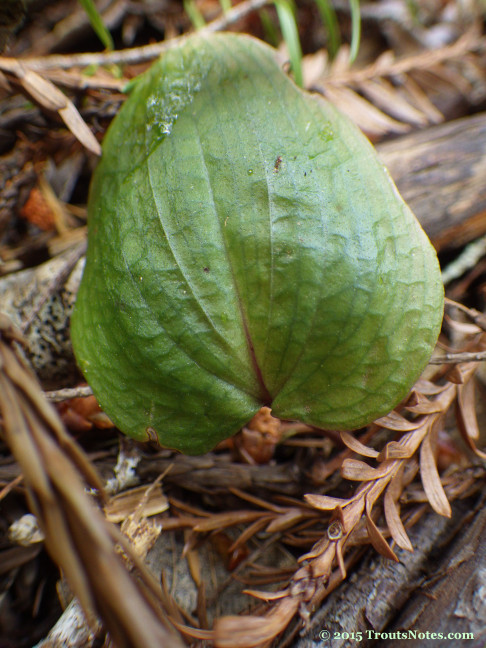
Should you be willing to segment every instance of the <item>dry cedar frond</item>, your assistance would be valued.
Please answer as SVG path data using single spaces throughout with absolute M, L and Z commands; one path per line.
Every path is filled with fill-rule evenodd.
M 357 439 L 347 432 L 340 435 L 345 447 L 329 459 L 324 451 L 332 442 L 303 425 L 300 430 L 310 438 L 292 438 L 286 444 L 314 450 L 316 459 L 310 468 L 274 462 L 263 466 L 293 423 L 270 421 L 264 411 L 228 448 L 247 464 L 230 461 L 225 453 L 200 458 L 165 455 L 143 459 L 136 473 L 145 482 L 173 464 L 172 485 L 196 497 L 235 496 L 246 502 L 244 507 L 216 512 L 174 497 L 169 498 L 170 512 L 163 520 L 164 533 L 183 529 L 185 540 L 184 552 L 198 587 L 197 614 L 201 629 L 189 628 L 190 614 L 179 609 L 162 575 L 162 590 L 155 585 L 121 535 L 107 523 L 83 491 L 85 483 L 101 490 L 99 478 L 63 429 L 12 355 L 9 334 L 0 333 L 0 409 L 5 425 L 5 436 L 23 470 L 33 509 L 47 534 L 47 546 L 61 564 L 80 600 L 101 614 L 118 646 L 180 646 L 178 639 L 163 627 L 168 616 L 185 635 L 215 642 L 218 647 L 266 646 L 298 616 L 305 618 L 344 579 L 349 568 L 367 545 L 394 560 L 393 543 L 410 552 L 412 547 L 407 531 L 431 505 L 442 514 L 450 513 L 448 500 L 469 495 L 483 475 L 468 467 L 443 473 L 437 469 L 436 455 L 441 449 L 441 428 L 446 412 L 455 404 L 458 427 L 471 451 L 486 460 L 486 454 L 476 448 L 479 430 L 475 411 L 473 375 L 477 364 L 456 367 L 442 366 L 437 379 L 421 379 L 402 408 L 377 422 Z M 349 68 L 347 50 L 343 47 L 331 69 L 319 51 L 312 77 L 308 74 L 310 57 L 303 59 L 308 87 L 319 89 L 337 104 L 371 135 L 398 133 L 444 120 L 434 101 L 445 90 L 473 100 L 483 97 L 475 85 L 486 80 L 481 57 L 485 49 L 485 39 L 470 31 L 449 46 L 400 58 L 388 51 L 362 70 Z M 8 93 L 18 84 L 46 110 L 57 111 L 81 142 L 96 153 L 99 145 L 71 102 L 55 87 L 123 89 L 126 79 L 114 79 L 100 67 L 93 78 L 81 73 L 77 65 L 148 61 L 172 44 L 167 41 L 142 48 L 113 52 L 32 58 L 22 62 L 0 57 L 0 66 L 9 76 L 0 75 Z M 212 631 L 209 604 L 205 593 L 199 543 L 206 538 L 227 558 L 232 579 L 249 587 L 246 591 L 260 601 L 250 616 L 227 616 L 217 620 Z M 168 506 L 162 491 L 153 486 L 152 497 L 132 493 L 136 502 L 124 526 L 132 540 L 145 532 L 146 515 Z M 259 552 L 278 542 L 302 552 L 297 567 L 266 569 L 257 562 Z M 234 7 L 207 28 L 213 30 L 228 26 L 238 18 L 266 4 L 268 0 L 250 0 Z M 473 325 L 451 321 L 458 333 L 486 331 L 485 315 L 465 309 Z M 340 476 L 354 481 L 352 497 L 330 496 L 340 483 Z M 301 502 L 302 487 L 309 475 L 320 492 L 311 492 Z M 135 567 L 136 582 L 130 579 L 122 554 L 132 556 L 128 564 Z M 19 474 L 0 493 L 0 498 L 10 492 L 24 477 Z M 150 543 L 161 531 L 156 525 L 144 537 Z M 79 411 L 72 402 L 72 410 L 90 422 L 93 412 Z M 465 352 L 482 353 L 478 338 Z M 262 592 L 251 588 L 278 585 L 277 591 Z M 465 361 L 445 355 L 440 362 Z M 139 636 L 122 635 L 128 628 Z M 125 502 L 121 512 L 127 512 L 132 505 Z M 275 498 L 275 492 L 295 496 Z
M 343 476 L 361 483 L 349 499 L 309 492 L 304 503 L 295 498 L 281 496 L 279 504 L 227 485 L 232 494 L 254 507 L 211 514 L 199 507 L 171 497 L 172 516 L 163 520 L 164 531 L 187 528 L 185 551 L 193 576 L 202 588 L 201 562 L 197 552 L 199 536 L 207 534 L 221 536 L 221 529 L 235 527 L 241 529 L 232 542 L 229 538 L 221 550 L 228 555 L 241 549 L 242 553 L 233 566 L 237 580 L 249 586 L 247 592 L 266 604 L 249 617 L 229 616 L 216 619 L 213 630 L 193 629 L 184 624 L 184 615 L 167 592 L 158 594 L 155 628 L 161 599 L 175 625 L 187 636 L 212 640 L 216 646 L 264 646 L 285 629 L 297 614 L 306 616 L 346 575 L 348 566 L 357 555 L 355 548 L 368 544 L 387 557 L 396 560 L 396 555 L 389 543 L 390 538 L 402 549 L 413 549 L 406 530 L 416 519 L 410 502 L 429 502 L 440 514 L 449 515 L 448 498 L 461 497 L 470 492 L 475 479 L 440 478 L 435 459 L 438 432 L 447 410 L 456 402 L 460 429 L 471 447 L 482 457 L 473 440 L 477 433 L 472 382 L 476 364 L 468 363 L 448 371 L 452 380 L 439 385 L 422 378 L 400 410 L 382 418 L 358 441 L 347 432 L 342 435 L 348 457 L 339 457 Z M 86 543 L 85 525 L 101 521 L 85 511 L 72 468 L 65 468 L 61 458 L 43 438 L 49 435 L 29 408 L 23 376 L 16 375 L 13 393 L 8 385 L 9 373 L 1 377 L 4 392 L 15 401 L 14 393 L 20 388 L 20 414 L 26 409 L 22 448 L 32 448 L 31 465 L 19 454 L 35 510 L 43 525 L 51 552 L 67 564 L 66 574 L 81 592 L 80 598 L 86 607 L 93 606 L 104 616 L 124 614 L 116 602 L 111 613 L 97 597 L 104 596 L 98 574 L 92 575 L 91 568 L 99 571 L 99 563 L 77 550 L 77 541 Z M 290 578 L 288 568 L 264 570 L 248 552 L 247 543 L 263 531 L 270 535 L 271 544 L 279 538 L 293 547 L 313 547 L 302 555 Z M 59 506 L 70 507 L 60 532 L 47 515 L 48 507 L 39 505 L 47 495 L 62 502 Z M 59 431 L 59 423 L 54 423 L 56 437 L 84 471 L 88 471 L 76 446 Z M 384 428 L 397 435 L 379 450 L 368 445 Z M 424 490 L 407 499 L 404 495 L 419 469 Z M 154 613 L 153 584 L 142 588 L 143 605 Z M 288 583 L 276 591 L 257 592 L 251 587 L 284 581 Z M 1 400 L 6 426 L 6 435 L 10 442 L 11 427 L 6 400 Z M 32 475 L 37 471 L 49 490 L 44 493 Z M 110 530 L 110 551 L 121 538 Z M 100 488 L 96 475 L 85 474 L 86 481 Z M 43 409 L 46 404 L 27 390 L 29 398 Z M 61 481 L 50 475 L 49 468 L 68 476 Z M 35 457 L 37 452 L 50 460 L 47 467 Z M 368 463 L 349 456 L 351 452 L 367 457 Z M 1 342 L 2 357 L 10 352 L 6 342 Z M 150 499 L 146 494 L 142 499 L 140 515 Z M 87 576 L 93 589 L 81 589 Z M 68 551 L 61 547 L 63 537 L 70 542 Z M 485 341 L 485 335 L 474 343 L 481 349 Z M 205 604 L 201 603 L 201 617 L 206 619 Z M 160 511 L 161 502 L 159 490 L 155 504 Z M 118 583 L 115 571 L 110 577 L 110 583 Z M 424 506 L 419 504 L 415 514 L 423 514 Z M 244 575 L 239 573 L 246 563 L 250 567 Z M 11 443 L 16 456 L 21 450 Z M 408 507 L 404 515 L 400 509 L 405 503 Z M 141 567 L 135 558 L 128 563 Z M 77 532 L 71 531 L 71 524 L 76 524 Z M 322 523 L 327 524 L 327 530 L 322 533 Z M 69 496 L 62 490 L 69 486 Z M 135 537 L 140 528 L 135 524 Z
M 385 52 L 369 65 L 361 69 L 349 66 L 349 57 L 345 47 L 341 48 L 340 54 L 330 67 L 325 58 L 317 58 L 315 54 L 304 60 L 304 71 L 305 85 L 319 91 L 342 110 L 371 137 L 380 137 L 390 133 L 404 133 L 415 127 L 422 127 L 444 121 L 444 116 L 434 103 L 434 97 L 447 93 L 471 98 L 471 101 L 477 101 L 477 87 L 484 87 L 486 76 L 480 58 L 486 47 L 486 41 L 477 28 L 473 26 L 455 42 L 446 46 L 399 58 L 392 51 Z
M 346 572 L 344 556 L 346 550 L 358 541 L 363 542 L 363 521 L 367 539 L 380 554 L 397 561 L 396 555 L 385 538 L 389 535 L 402 549 L 413 550 L 400 513 L 400 500 L 403 490 L 413 478 L 418 468 L 416 454 L 420 457 L 420 474 L 426 500 L 438 514 L 450 517 L 451 509 L 436 464 L 437 433 L 447 412 L 453 403 L 457 401 L 459 425 L 470 447 L 481 457 L 486 456 L 474 446 L 473 439 L 478 433 L 472 394 L 472 380 L 476 366 L 471 363 L 459 368 L 460 382 L 454 374 L 457 368 L 450 370 L 454 380 L 436 389 L 429 388 L 427 381 L 421 382 L 430 394 L 430 398 L 416 390 L 412 393 L 404 411 L 415 411 L 416 419 L 411 421 L 396 412 L 378 421 L 379 426 L 402 433 L 401 439 L 388 442 L 380 453 L 357 441 L 345 432 L 342 438 L 349 448 L 377 461 L 376 468 L 356 459 L 347 459 L 343 462 L 342 473 L 345 478 L 360 481 L 361 485 L 352 497 L 347 499 L 309 493 L 304 499 L 317 510 L 331 513 L 327 534 L 319 539 L 311 550 L 298 560 L 304 565 L 296 570 L 287 587 L 276 592 L 259 592 L 247 590 L 249 594 L 267 602 L 270 607 L 264 615 L 244 618 L 247 646 L 264 646 L 283 630 L 298 611 L 315 608 L 329 592 L 322 585 L 336 580 L 335 564 L 339 580 L 345 578 Z M 233 637 L 238 636 L 237 618 L 241 628 L 241 617 L 223 617 L 216 621 L 213 638 L 218 648 L 240 645 Z M 374 508 L 383 495 L 383 513 L 388 527 L 384 529 L 377 526 Z M 486 340 L 484 336 L 478 343 L 480 347 Z

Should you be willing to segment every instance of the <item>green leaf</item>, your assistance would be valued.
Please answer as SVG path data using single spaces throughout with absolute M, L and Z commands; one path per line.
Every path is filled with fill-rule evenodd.
M 406 395 L 430 357 L 442 319 L 443 292 L 436 253 L 363 135 L 329 103 L 296 87 L 276 63 L 273 49 L 249 37 L 227 34 L 196 35 L 168 52 L 141 77 L 105 137 L 102 159 L 95 173 L 89 200 L 89 242 L 86 266 L 72 322 L 72 339 L 79 364 L 105 411 L 122 431 L 142 441 L 156 436 L 162 445 L 193 453 L 203 453 L 247 423 L 263 404 L 271 406 L 274 415 L 332 429 L 353 429 L 387 413 Z

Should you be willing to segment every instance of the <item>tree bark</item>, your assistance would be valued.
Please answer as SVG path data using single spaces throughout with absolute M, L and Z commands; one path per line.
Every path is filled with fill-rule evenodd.
M 377 149 L 381 159 L 389 171 L 405 201 L 409 204 L 438 251 L 448 248 L 458 248 L 486 233 L 486 112 L 461 119 L 410 134 L 379 145 Z
M 463 646 L 483 648 L 486 644 L 486 512 L 484 495 L 473 508 L 470 501 L 453 503 L 453 514 L 450 520 L 431 512 L 409 531 L 414 550 L 413 554 L 401 549 L 396 550 L 400 563 L 395 563 L 370 551 L 361 562 L 359 567 L 324 603 L 312 618 L 312 627 L 306 635 L 295 643 L 293 648 L 346 648 L 354 645 L 366 648 L 377 645 L 381 648 L 421 648 L 425 645 L 435 648 L 447 648 Z M 472 638 L 448 637 L 448 633 L 472 633 Z M 330 639 L 322 638 L 327 631 Z

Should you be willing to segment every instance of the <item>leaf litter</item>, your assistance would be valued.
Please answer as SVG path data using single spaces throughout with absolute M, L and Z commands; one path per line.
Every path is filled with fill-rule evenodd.
M 12 497 L 27 498 L 45 536 L 45 543 L 69 583 L 98 637 L 107 629 L 117 646 L 184 645 L 174 634 L 175 627 L 187 638 L 198 637 L 220 646 L 264 646 L 286 631 L 289 638 L 309 622 L 310 615 L 347 575 L 367 545 L 393 560 L 397 549 L 413 550 L 407 531 L 426 511 L 425 502 L 441 515 L 450 515 L 450 500 L 471 497 L 484 485 L 484 438 L 478 418 L 476 388 L 485 392 L 479 376 L 485 347 L 484 314 L 463 305 L 450 304 L 441 342 L 449 351 L 435 350 L 440 364 L 430 366 L 401 407 L 360 433 L 335 435 L 300 424 L 273 419 L 265 410 L 233 439 L 205 457 L 183 457 L 123 441 L 118 448 L 115 434 L 103 432 L 92 411 L 77 413 L 89 421 L 76 433 L 85 451 L 65 431 L 58 414 L 47 403 L 21 352 L 22 337 L 4 320 L 0 339 L 2 432 L 5 442 L 0 469 L 2 503 L 10 505 Z M 371 136 L 379 137 L 448 119 L 443 94 L 467 96 L 471 105 L 485 94 L 480 62 L 484 56 L 484 37 L 473 27 L 454 42 L 417 53 L 382 54 L 358 69 L 336 61 L 330 68 L 314 66 L 312 84 L 339 102 Z M 56 133 L 41 111 L 42 131 L 21 153 L 20 173 L 11 175 L 9 188 L 21 187 L 11 181 L 20 174 L 33 187 L 29 164 L 64 159 L 84 145 L 95 154 L 93 122 L 87 127 L 82 115 L 96 122 L 96 114 L 106 115 L 99 136 L 121 98 L 105 88 L 122 89 L 122 83 L 106 84 L 98 73 L 84 84 L 77 55 L 67 55 L 56 69 L 42 53 L 22 75 L 0 58 L 7 84 L 17 81 L 45 109 L 57 111 L 75 104 L 51 86 L 84 88 L 89 106 L 65 121 L 75 137 Z M 2 230 L 0 252 L 23 268 L 41 236 L 33 222 L 27 236 L 9 222 Z M 72 203 L 74 218 L 62 231 L 53 232 L 41 247 L 49 258 L 56 242 L 85 227 L 73 193 L 63 198 L 63 205 Z M 131 465 L 129 482 L 100 509 L 105 485 L 122 462 Z M 243 2 L 236 6 L 244 30 L 255 4 Z M 148 54 L 133 52 L 126 77 L 133 75 L 130 67 Z M 153 549 L 163 544 L 165 553 L 160 564 Z M 110 60 L 101 53 L 91 56 L 99 65 Z M 124 534 L 110 521 L 123 519 Z M 20 121 L 22 132 L 29 133 L 30 123 Z M 143 561 L 147 553 L 155 580 Z M 93 612 L 103 619 L 103 627 L 94 620 Z M 91 154 L 81 153 L 86 166 Z M 186 586 L 193 594 L 180 596 Z M 78 179 L 82 179 L 83 167 L 78 166 Z M 457 429 L 450 422 L 454 410 Z M 401 41 L 396 32 L 390 43 Z

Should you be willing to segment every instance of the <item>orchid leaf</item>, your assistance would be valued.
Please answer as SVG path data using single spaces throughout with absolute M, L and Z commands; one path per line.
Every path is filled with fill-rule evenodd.
M 139 80 L 105 137 L 102 159 L 95 172 L 89 198 L 89 240 L 86 266 L 72 322 L 72 339 L 78 363 L 106 412 L 122 431 L 140 440 L 157 439 L 161 445 L 193 454 L 205 452 L 243 427 L 264 404 L 277 416 L 337 430 L 355 429 L 389 412 L 407 393 L 430 358 L 442 320 L 443 293 L 436 253 L 410 210 L 404 203 L 366 138 L 328 102 L 297 87 L 278 65 L 273 49 L 250 37 L 232 34 L 195 35 L 167 52 Z

